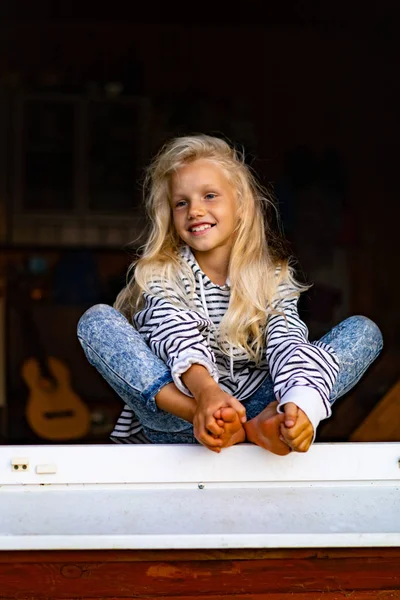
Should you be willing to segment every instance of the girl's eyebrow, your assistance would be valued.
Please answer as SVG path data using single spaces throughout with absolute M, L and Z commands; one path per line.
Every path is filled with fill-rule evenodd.
M 206 183 L 208 184 L 203 184 L 202 187 L 203 190 L 208 189 L 213 189 L 215 190 L 219 187 L 214 183 Z
M 215 190 L 215 192 L 218 188 L 219 187 L 215 184 L 207 183 L 206 184 L 202 184 L 200 189 L 201 189 L 203 193 L 205 190 Z M 172 197 L 174 200 L 178 198 L 185 198 L 187 197 L 185 193 L 177 191 Z
M 172 196 L 172 201 L 180 200 L 181 199 L 185 199 L 186 197 L 186 195 L 182 193 L 177 193 Z

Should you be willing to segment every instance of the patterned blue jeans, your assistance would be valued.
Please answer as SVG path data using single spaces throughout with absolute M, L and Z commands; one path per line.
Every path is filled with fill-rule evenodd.
M 196 443 L 191 424 L 158 408 L 155 401 L 155 396 L 161 388 L 172 381 L 171 373 L 163 361 L 154 355 L 143 338 L 123 315 L 110 306 L 99 304 L 87 310 L 81 318 L 78 325 L 78 337 L 88 360 L 99 372 L 120 397 L 133 409 L 143 426 L 144 432 L 152 443 Z M 352 388 L 360 379 L 379 354 L 383 345 L 381 332 L 374 322 L 363 316 L 353 316 L 343 321 L 320 339 L 334 349 L 340 364 L 339 373 L 331 393 L 330 400 L 332 404 Z M 271 377 L 269 375 L 258 390 L 250 397 L 243 401 L 249 419 L 253 418 L 275 399 Z

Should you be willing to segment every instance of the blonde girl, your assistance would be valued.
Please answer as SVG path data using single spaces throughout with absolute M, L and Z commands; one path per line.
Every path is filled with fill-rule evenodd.
M 274 205 L 236 149 L 220 138 L 198 135 L 173 139 L 163 147 L 148 169 L 144 190 L 145 203 L 150 225 L 149 233 L 139 259 L 131 266 L 127 284 L 118 297 L 114 307 L 95 305 L 84 314 L 78 325 L 78 336 L 87 357 L 126 403 L 112 436 L 115 441 L 130 443 L 200 443 L 214 451 L 242 442 L 255 443 L 277 454 L 307 451 L 314 439 L 319 422 L 330 416 L 332 403 L 354 386 L 382 349 L 382 336 L 377 326 L 365 316 L 349 317 L 318 341 L 309 342 L 307 327 L 298 316 L 297 305 L 300 294 L 308 289 L 296 281 L 282 238 L 271 230 L 267 216 Z

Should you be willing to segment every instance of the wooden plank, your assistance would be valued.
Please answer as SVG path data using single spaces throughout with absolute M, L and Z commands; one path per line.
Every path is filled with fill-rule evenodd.
M 246 595 L 241 594 L 217 595 L 207 596 L 207 600 L 226 600 L 233 597 L 236 600 L 346 600 L 346 598 L 349 600 L 393 600 L 400 599 L 400 590 L 388 590 L 379 592 L 374 591 L 360 592 L 356 591 L 348 593 L 344 591 L 334 592 L 318 592 L 294 594 L 290 593 L 266 594 L 256 594 Z M 193 595 L 181 597 L 179 600 L 198 600 L 200 596 Z M 146 596 L 145 600 L 160 600 L 160 596 Z M 176 596 L 163 596 L 164 600 L 172 599 Z M 122 599 L 115 597 L 106 600 L 120 600 Z M 90 600 L 82 598 L 81 600 Z M 69 600 L 76 600 L 74 599 L 66 599 Z M 98 600 L 105 600 L 99 598 Z
M 229 594 L 257 596 L 268 593 L 283 594 L 309 594 L 315 592 L 372 591 L 400 590 L 400 557 L 349 557 L 336 558 L 298 558 L 234 560 L 188 561 L 94 562 L 3 562 L 0 566 L 1 597 L 59 598 L 63 600 L 86 597 L 90 599 L 115 597 L 116 592 L 119 598 L 164 597 L 184 598 L 194 594 L 199 598 Z
M 57 551 L 51 550 L 25 551 L 0 551 L 0 563 L 32 563 L 49 562 L 53 563 L 66 562 L 94 562 L 98 563 L 117 562 L 184 561 L 232 560 L 271 559 L 280 559 L 285 558 L 293 560 L 298 559 L 343 558 L 349 557 L 354 558 L 384 558 L 394 560 L 400 560 L 400 547 L 393 547 L 387 548 L 383 547 L 369 548 L 362 547 L 358 548 L 307 548 L 247 549 L 197 549 L 175 550 L 61 550 Z
M 370 591 L 347 591 L 343 590 L 338 592 L 326 592 L 292 593 L 244 594 L 229 594 L 207 595 L 207 600 L 227 600 L 231 598 L 235 600 L 347 600 L 396 600 L 400 599 L 400 590 Z M 79 600 L 124 600 L 124 597 L 116 596 L 108 597 L 102 596 L 94 599 L 79 597 Z M 203 596 L 193 595 L 188 596 L 181 596 L 178 600 L 198 600 Z M 160 596 L 152 596 L 146 595 L 142 600 L 160 600 Z M 69 598 L 51 597 L 51 600 L 78 600 L 77 598 Z M 163 600 L 175 600 L 176 596 L 162 596 Z M 0 596 L 4 600 L 15 600 L 15 597 L 6 597 Z M 18 596 L 18 600 L 24 600 L 22 596 Z M 135 600 L 140 600 L 140 597 L 135 596 Z M 33 596 L 28 600 L 36 600 Z M 42 600 L 50 600 L 48 596 Z
M 353 433 L 350 438 L 351 441 L 364 442 L 395 441 L 400 441 L 400 378 L 395 385 L 389 390 L 383 398 L 356 430 Z

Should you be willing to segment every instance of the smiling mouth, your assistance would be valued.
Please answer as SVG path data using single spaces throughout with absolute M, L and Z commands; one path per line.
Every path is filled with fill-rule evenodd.
M 201 233 L 210 229 L 216 225 L 214 224 L 206 224 L 198 226 L 189 228 L 189 232 L 194 233 Z

